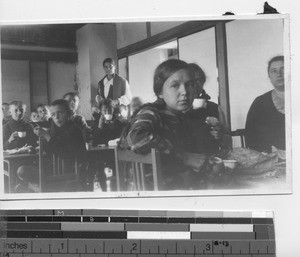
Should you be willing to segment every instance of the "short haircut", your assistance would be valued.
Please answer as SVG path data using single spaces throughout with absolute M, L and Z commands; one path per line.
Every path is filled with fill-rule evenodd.
M 206 75 L 203 70 L 198 64 L 194 63 L 190 63 L 189 65 L 192 69 L 194 72 L 195 73 L 199 73 L 201 79 L 201 83 L 204 84 L 206 81 Z
M 63 95 L 63 99 L 64 99 L 68 96 L 72 97 L 73 98 L 78 97 L 79 99 L 79 95 L 77 93 L 73 92 L 69 92 Z
M 42 104 L 42 103 L 38 105 L 37 108 L 37 109 L 40 108 L 45 108 L 49 107 L 45 104 Z
M 22 101 L 18 100 L 13 100 L 15 101 L 10 102 L 9 106 L 12 106 L 21 107 L 25 110 L 26 110 L 26 106 Z
M 102 106 L 106 106 L 110 108 L 113 108 L 112 101 L 111 99 L 108 98 L 101 100 L 99 104 L 99 108 L 101 112 Z
M 3 105 L 1 106 L 9 106 L 9 104 L 5 102 L 1 104 Z
M 107 63 L 113 64 L 115 66 L 116 65 L 114 60 L 111 58 L 106 58 L 105 60 L 104 58 L 103 65 L 103 66 Z
M 276 56 L 270 59 L 268 63 L 268 69 L 267 70 L 269 74 L 269 70 L 272 63 L 278 61 L 283 61 L 284 63 L 284 56 L 280 55 L 279 55 L 277 56 Z
M 64 108 L 70 116 L 72 113 L 72 112 L 70 108 L 69 103 L 67 100 L 63 99 L 58 99 L 54 101 L 49 105 L 52 106 L 60 106 Z

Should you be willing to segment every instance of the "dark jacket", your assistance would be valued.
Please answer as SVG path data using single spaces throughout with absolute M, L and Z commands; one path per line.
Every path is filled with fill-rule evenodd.
M 119 98 L 123 95 L 125 95 L 126 89 L 126 80 L 122 77 L 117 74 L 114 74 L 113 82 L 113 86 L 111 87 L 110 88 L 109 93 L 107 97 L 108 98 L 115 100 Z M 104 82 L 103 84 L 104 79 L 108 76 L 106 76 L 100 80 L 98 84 L 98 94 L 104 98 L 106 98 L 104 95 Z
M 272 90 L 255 99 L 250 108 L 247 116 L 246 125 L 246 133 L 245 137 L 247 146 L 251 149 L 261 151 L 271 152 L 271 147 L 272 145 L 279 149 L 285 150 L 286 147 L 285 142 L 285 115 L 277 111 L 277 110 L 273 103 L 272 96 Z
M 33 131 L 34 129 L 32 125 L 22 120 L 20 121 L 16 121 L 12 119 L 9 122 L 4 125 L 3 130 L 3 146 L 4 150 L 9 149 L 21 148 L 22 147 L 26 145 L 30 145 L 34 147 L 37 146 L 38 137 L 35 135 Z M 9 143 L 8 141 L 11 135 L 11 134 L 16 131 L 22 131 L 26 132 L 26 136 L 23 138 L 17 137 L 12 141 Z

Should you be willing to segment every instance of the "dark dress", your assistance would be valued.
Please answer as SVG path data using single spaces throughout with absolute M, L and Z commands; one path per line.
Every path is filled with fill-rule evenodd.
M 3 146 L 4 150 L 11 149 L 20 148 L 26 145 L 27 143 L 28 147 L 30 145 L 34 147 L 37 146 L 38 137 L 35 135 L 33 131 L 34 129 L 32 125 L 22 120 L 18 121 L 13 120 L 12 118 L 9 122 L 4 125 L 3 130 Z M 8 141 L 11 135 L 11 134 L 16 131 L 25 131 L 27 135 L 23 138 L 17 137 L 12 141 L 9 143 Z
M 271 152 L 271 146 L 274 146 L 279 149 L 285 150 L 286 147 L 285 142 L 285 115 L 277 111 L 277 110 L 273 103 L 272 96 L 272 90 L 255 99 L 250 108 L 247 116 L 246 125 L 246 133 L 245 137 L 246 141 L 246 145 L 251 149 L 259 151 Z

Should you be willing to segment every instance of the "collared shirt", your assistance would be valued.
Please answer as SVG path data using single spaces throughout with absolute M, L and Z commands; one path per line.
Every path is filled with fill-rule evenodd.
M 127 80 L 126 81 L 125 90 L 125 94 L 123 95 L 119 98 L 118 99 L 120 105 L 126 105 L 126 106 L 130 104 L 131 102 L 132 96 L 129 84 Z M 114 77 L 112 79 L 108 80 L 107 76 L 106 76 L 103 81 L 104 87 L 104 95 L 106 99 L 109 93 L 110 89 L 113 85 Z

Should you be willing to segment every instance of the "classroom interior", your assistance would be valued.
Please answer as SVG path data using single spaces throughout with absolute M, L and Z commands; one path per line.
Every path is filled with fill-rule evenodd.
M 27 112 L 24 120 L 29 119 L 30 111 L 40 103 L 49 104 L 54 100 L 61 98 L 66 92 L 78 92 L 80 99 L 79 111 L 87 120 L 91 120 L 91 109 L 95 102 L 98 82 L 105 74 L 102 65 L 102 61 L 109 56 L 117 61 L 117 73 L 127 79 L 130 85 L 133 97 L 139 97 L 143 103 L 152 102 L 156 99 L 153 90 L 153 76 L 155 68 L 163 61 L 174 58 L 183 60 L 189 63 L 196 63 L 201 66 L 206 74 L 207 78 L 204 88 L 214 102 L 219 104 L 224 112 L 227 125 L 231 131 L 245 128 L 246 117 L 251 104 L 256 97 L 272 89 L 267 72 L 267 62 L 276 55 L 284 55 L 284 18 L 257 19 L 173 21 L 106 23 L 50 24 L 26 25 L 10 25 L 1 27 L 1 61 L 2 83 L 2 102 L 10 102 L 18 99 L 23 101 L 27 106 Z M 240 138 L 233 138 L 233 146 L 240 146 Z

